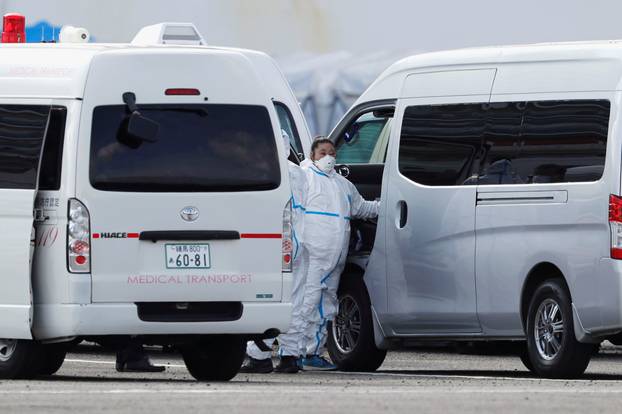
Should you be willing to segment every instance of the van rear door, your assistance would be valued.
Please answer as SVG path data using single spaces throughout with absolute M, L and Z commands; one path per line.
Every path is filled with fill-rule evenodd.
M 123 53 L 104 56 L 93 63 L 85 94 L 80 146 L 78 197 L 90 213 L 92 240 L 92 302 L 215 302 L 280 301 L 282 296 L 282 248 L 283 214 L 290 195 L 288 180 L 276 112 L 260 80 L 246 60 L 233 53 L 193 53 L 164 50 L 136 57 Z M 155 139 L 143 140 L 127 133 L 129 109 L 120 99 L 125 91 L 134 92 L 140 113 L 159 126 Z M 200 95 L 168 95 L 165 90 L 182 86 L 196 88 Z
M 51 107 L 45 104 L 0 104 L 0 245 L 3 253 L 0 263 L 1 286 L 0 291 L 0 338 L 31 339 L 32 305 L 31 272 L 31 263 L 34 245 L 33 211 L 37 185 L 37 177 L 43 144 Z M 0 356 L 3 351 L 0 347 Z

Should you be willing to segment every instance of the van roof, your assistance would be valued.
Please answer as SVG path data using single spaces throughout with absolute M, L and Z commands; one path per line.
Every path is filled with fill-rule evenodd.
M 151 45 L 113 44 L 89 43 L 85 44 L 73 43 L 28 43 L 26 44 L 0 44 L 0 96 L 8 98 L 82 98 L 89 69 L 94 58 L 100 55 L 116 54 L 131 55 L 155 54 L 164 56 L 205 54 L 210 55 L 236 55 L 248 61 L 271 60 L 265 53 L 243 49 L 208 46 L 182 45 Z
M 591 41 L 544 43 L 517 45 L 466 48 L 419 54 L 407 57 L 397 62 L 390 67 L 394 72 L 407 68 L 419 68 L 423 66 L 445 66 L 455 64 L 484 63 L 505 63 L 517 61 L 533 61 L 570 59 L 574 60 L 598 56 L 622 60 L 622 40 L 611 40 L 607 41 Z
M 554 62 L 607 61 L 614 64 L 619 70 L 619 77 L 622 78 L 622 40 L 603 40 L 598 41 L 563 42 L 502 46 L 477 47 L 426 53 L 410 56 L 397 61 L 384 71 L 363 95 L 359 101 L 378 99 L 396 98 L 399 94 L 404 77 L 411 73 L 433 71 L 437 69 L 449 70 L 482 65 L 503 65 L 515 63 L 540 62 Z

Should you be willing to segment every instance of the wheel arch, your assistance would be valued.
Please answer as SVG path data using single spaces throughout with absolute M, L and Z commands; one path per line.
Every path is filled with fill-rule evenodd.
M 538 286 L 546 280 L 554 279 L 558 279 L 562 280 L 572 302 L 572 297 L 567 280 L 560 268 L 551 262 L 540 262 L 531 268 L 524 281 L 521 293 L 520 306 L 520 315 L 524 333 L 526 330 L 526 321 L 530 300 Z
M 341 289 L 341 284 L 344 279 L 348 279 L 357 278 L 363 282 L 369 298 L 369 290 L 365 281 L 365 270 L 361 265 L 356 262 L 347 262 L 341 276 L 340 287 Z M 372 304 L 371 309 L 373 324 L 374 338 L 377 348 L 385 350 L 389 348 L 390 344 L 387 339 L 385 332 L 379 320 L 373 305 Z
M 352 262 L 348 262 L 345 267 L 341 275 L 341 281 L 345 278 L 349 278 L 358 277 L 362 279 L 364 278 L 365 271 L 362 267 L 357 264 Z

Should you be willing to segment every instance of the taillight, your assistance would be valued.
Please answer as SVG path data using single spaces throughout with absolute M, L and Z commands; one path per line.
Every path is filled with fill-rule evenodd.
M 291 199 L 286 205 L 283 212 L 283 222 L 282 245 L 282 272 L 292 272 L 292 267 L 293 257 L 292 259 L 293 245 L 292 236 L 293 232 L 292 227 L 292 212 Z
M 610 195 L 609 204 L 609 219 L 611 234 L 611 258 L 618 259 L 622 259 L 622 197 L 614 195 Z
M 70 199 L 68 209 L 67 242 L 67 259 L 69 271 L 73 273 L 90 273 L 90 220 L 89 213 L 85 206 L 79 201 L 75 199 Z
M 185 96 L 200 95 L 200 91 L 198 89 L 192 88 L 170 88 L 165 90 L 165 95 L 170 96 L 174 96 L 176 95 L 181 96 Z

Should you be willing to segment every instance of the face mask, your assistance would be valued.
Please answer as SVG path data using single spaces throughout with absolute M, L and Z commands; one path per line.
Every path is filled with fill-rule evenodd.
M 327 174 L 331 173 L 333 171 L 335 164 L 336 160 L 334 156 L 327 155 L 325 156 L 319 160 L 314 161 L 314 164 L 322 171 Z

